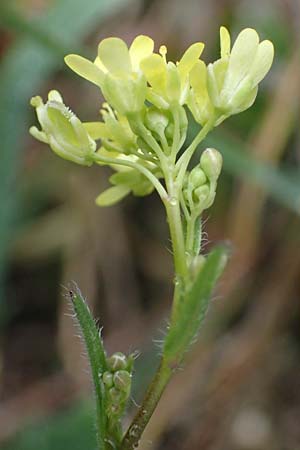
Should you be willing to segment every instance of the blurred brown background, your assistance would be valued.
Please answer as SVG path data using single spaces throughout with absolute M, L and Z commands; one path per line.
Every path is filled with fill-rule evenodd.
M 300 88 L 299 0 L 85 0 L 2 0 L 0 7 L 0 277 L 0 449 L 8 450 L 94 450 L 94 442 L 88 368 L 83 349 L 63 294 L 64 287 L 73 279 L 80 285 L 103 329 L 108 352 L 140 350 L 141 354 L 136 363 L 136 378 L 128 418 L 133 412 L 157 363 L 158 341 L 162 338 L 170 305 L 172 277 L 172 261 L 163 207 L 155 195 L 141 199 L 131 198 L 114 207 L 102 209 L 95 206 L 94 199 L 107 185 L 108 169 L 81 168 L 59 159 L 46 147 L 30 138 L 26 129 L 37 120 L 28 104 L 31 96 L 56 88 L 63 93 L 66 103 L 85 121 L 96 120 L 101 100 L 97 89 L 75 75 L 64 66 L 63 55 L 72 52 L 94 56 L 98 41 L 115 34 L 130 42 L 138 34 L 150 34 L 158 45 L 167 44 L 170 58 L 177 59 L 187 46 L 197 39 L 207 43 L 203 59 L 207 62 L 217 59 L 219 50 L 218 31 L 221 24 L 228 26 L 235 37 L 243 27 L 255 27 L 260 36 L 274 41 L 276 56 L 272 70 L 260 88 L 257 101 L 250 110 L 228 120 L 212 133 L 206 144 L 218 148 L 224 155 L 224 172 L 220 179 L 215 206 L 205 215 L 206 251 L 217 241 L 229 240 L 233 248 L 232 257 L 213 300 L 198 343 L 189 355 L 185 370 L 177 375 L 168 388 L 146 432 L 140 448 L 160 450 L 300 450 L 300 330 L 299 326 L 300 256 L 299 214 L 300 210 L 300 145 L 299 122 Z

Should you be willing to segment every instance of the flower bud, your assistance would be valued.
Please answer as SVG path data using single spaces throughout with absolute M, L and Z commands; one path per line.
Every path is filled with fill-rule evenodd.
M 109 398 L 113 406 L 114 405 L 120 405 L 123 401 L 124 403 L 124 393 L 116 388 L 114 387 L 113 387 L 108 391 L 109 393 Z
M 174 130 L 175 128 L 173 123 L 169 123 L 167 127 L 166 128 L 166 132 L 165 132 L 167 139 L 172 140 L 174 135 Z
M 169 123 L 169 120 L 166 114 L 157 108 L 152 107 L 148 109 L 148 110 L 145 117 L 145 121 L 146 127 L 150 130 L 158 133 L 163 132 Z
M 125 392 L 129 390 L 127 389 L 130 389 L 131 383 L 131 376 L 129 372 L 125 370 L 120 370 L 116 372 L 115 371 L 113 378 L 114 386 L 120 390 L 125 391 Z
M 103 373 L 102 380 L 104 384 L 107 388 L 109 388 L 113 387 L 114 383 L 113 378 L 113 374 L 110 372 L 107 371 Z
M 217 151 L 218 150 L 211 148 L 207 148 L 202 154 L 200 160 L 200 165 L 204 172 L 207 177 L 211 180 L 217 180 L 221 172 L 223 159 L 221 153 Z
M 193 197 L 196 202 L 204 206 L 206 203 L 210 194 L 210 190 L 208 186 L 208 185 L 205 184 L 197 188 L 193 191 Z
M 196 168 L 193 168 L 189 175 L 188 180 L 188 182 L 191 188 L 196 188 L 206 183 L 207 179 L 205 174 L 203 170 L 198 166 L 194 167 Z
M 196 278 L 197 275 L 203 267 L 206 261 L 206 259 L 204 255 L 198 255 L 192 260 L 191 269 L 193 274 Z
M 126 356 L 122 353 L 120 352 L 116 352 L 110 357 L 108 359 L 107 363 L 112 372 L 115 372 L 121 370 L 125 370 L 127 366 L 127 360 Z

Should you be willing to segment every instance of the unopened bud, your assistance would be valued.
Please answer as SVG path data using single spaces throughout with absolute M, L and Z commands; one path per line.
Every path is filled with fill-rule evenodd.
M 205 184 L 207 180 L 206 176 L 203 170 L 198 166 L 196 166 L 190 173 L 188 179 L 189 184 L 192 189 L 196 188 Z
M 124 401 L 124 394 L 123 392 L 119 390 L 114 387 L 113 386 L 110 390 L 109 388 L 109 397 L 112 404 L 117 406 L 118 405 Z
M 197 188 L 193 191 L 193 196 L 197 203 L 202 204 L 200 205 L 205 204 L 209 196 L 210 192 L 209 187 L 206 185 L 204 185 Z
M 169 123 L 169 120 L 165 113 L 156 108 L 152 107 L 147 112 L 145 118 L 145 123 L 148 129 L 155 132 L 160 133 L 162 130 L 163 132 Z
M 121 352 L 117 352 L 112 355 L 112 356 L 108 358 L 108 365 L 110 369 L 114 372 L 118 371 L 119 370 L 125 370 L 127 366 L 127 360 L 126 356 L 122 353 Z
M 207 148 L 202 154 L 200 160 L 200 165 L 206 175 L 209 179 L 217 180 L 220 174 L 222 167 L 223 158 L 220 152 L 213 148 Z
M 113 375 L 112 373 L 107 371 L 108 372 L 104 372 L 102 378 L 104 385 L 108 388 L 114 387 L 113 386 Z
M 125 370 L 120 370 L 116 372 L 115 373 L 113 377 L 114 386 L 120 390 L 125 391 L 127 391 L 131 384 L 131 375 Z

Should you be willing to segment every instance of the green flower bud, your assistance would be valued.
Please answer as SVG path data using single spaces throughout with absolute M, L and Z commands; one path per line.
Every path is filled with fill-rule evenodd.
M 93 155 L 96 149 L 96 142 L 90 137 L 83 124 L 68 107 L 64 105 L 61 95 L 56 91 L 50 91 L 48 95 L 48 102 L 44 104 L 42 98 L 38 96 L 31 99 L 31 104 L 36 110 L 37 116 L 41 126 L 42 130 L 38 130 L 35 126 L 30 128 L 30 132 L 36 139 L 49 144 L 52 150 L 59 156 L 67 160 L 69 160 L 81 165 L 89 166 L 93 164 Z
M 211 180 L 217 180 L 221 172 L 223 159 L 221 153 L 217 151 L 218 150 L 211 148 L 207 148 L 202 154 L 200 160 L 200 165 L 204 172 L 207 177 Z
M 109 398 L 112 405 L 119 405 L 124 402 L 124 400 L 126 397 L 123 392 L 118 389 L 114 387 L 113 387 L 109 389 Z
M 147 112 L 145 118 L 145 123 L 146 127 L 150 130 L 158 133 L 163 132 L 168 125 L 169 124 L 169 120 L 166 114 L 160 110 L 154 107 L 150 107 Z
M 113 378 L 113 374 L 110 372 L 107 371 L 103 373 L 102 380 L 104 384 L 107 388 L 109 388 L 113 387 L 114 383 Z
M 197 188 L 193 191 L 193 197 L 196 202 L 201 205 L 205 206 L 210 194 L 210 190 L 208 186 L 209 185 L 204 185 Z
M 196 168 L 193 168 L 189 175 L 188 180 L 189 186 L 193 189 L 205 184 L 207 181 L 206 175 L 205 174 L 203 170 L 198 166 L 194 167 Z
M 200 271 L 203 267 L 206 261 L 206 259 L 204 255 L 198 255 L 192 259 L 191 269 L 194 276 L 196 276 Z
M 121 370 L 126 370 L 127 364 L 128 363 L 127 360 L 126 356 L 122 353 L 120 352 L 116 352 L 110 357 L 108 359 L 107 363 L 112 372 L 115 372 Z
M 172 140 L 174 135 L 174 125 L 173 123 L 169 123 L 167 127 L 166 128 L 165 133 L 168 140 Z
M 126 392 L 130 389 L 131 383 L 131 376 L 129 372 L 125 370 L 120 370 L 116 372 L 115 371 L 113 378 L 114 386 L 120 390 Z

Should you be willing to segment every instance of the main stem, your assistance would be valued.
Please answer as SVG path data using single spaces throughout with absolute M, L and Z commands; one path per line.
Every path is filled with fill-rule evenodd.
M 180 300 L 182 288 L 188 276 L 188 267 L 186 262 L 185 247 L 185 242 L 181 216 L 180 201 L 181 186 L 177 185 L 174 179 L 175 169 L 175 165 L 170 164 L 165 174 L 166 185 L 168 196 L 164 199 L 164 203 L 166 210 L 172 244 L 174 264 L 176 277 L 173 303 L 172 318 L 176 309 L 177 302 Z M 137 447 L 142 434 L 152 415 L 172 375 L 172 368 L 169 361 L 163 355 L 158 369 L 155 374 L 142 403 L 138 411 L 124 437 L 121 448 L 123 450 L 132 450 Z
M 162 394 L 172 375 L 172 370 L 162 357 L 160 365 L 148 389 L 142 404 L 128 429 L 122 442 L 121 450 L 133 450 L 138 446 L 141 436 L 151 417 L 160 399 Z
M 175 272 L 176 277 L 171 317 L 171 324 L 176 320 L 176 316 L 178 309 L 178 303 L 183 299 L 185 286 L 189 279 L 189 272 L 187 260 L 185 239 L 181 216 L 180 199 L 185 172 L 195 149 L 206 135 L 212 126 L 211 122 L 201 130 L 183 156 L 176 163 L 173 157 L 165 158 L 165 156 L 161 159 L 162 169 L 164 175 L 166 186 L 166 196 L 161 196 L 165 206 L 172 244 L 173 256 Z M 163 355 L 160 364 L 148 389 L 141 406 L 133 420 L 124 437 L 121 446 L 121 450 L 132 450 L 137 447 L 143 432 L 149 421 L 172 374 L 172 362 L 167 359 L 166 355 Z M 189 248 L 191 246 L 192 236 L 192 230 L 190 230 L 188 241 Z

